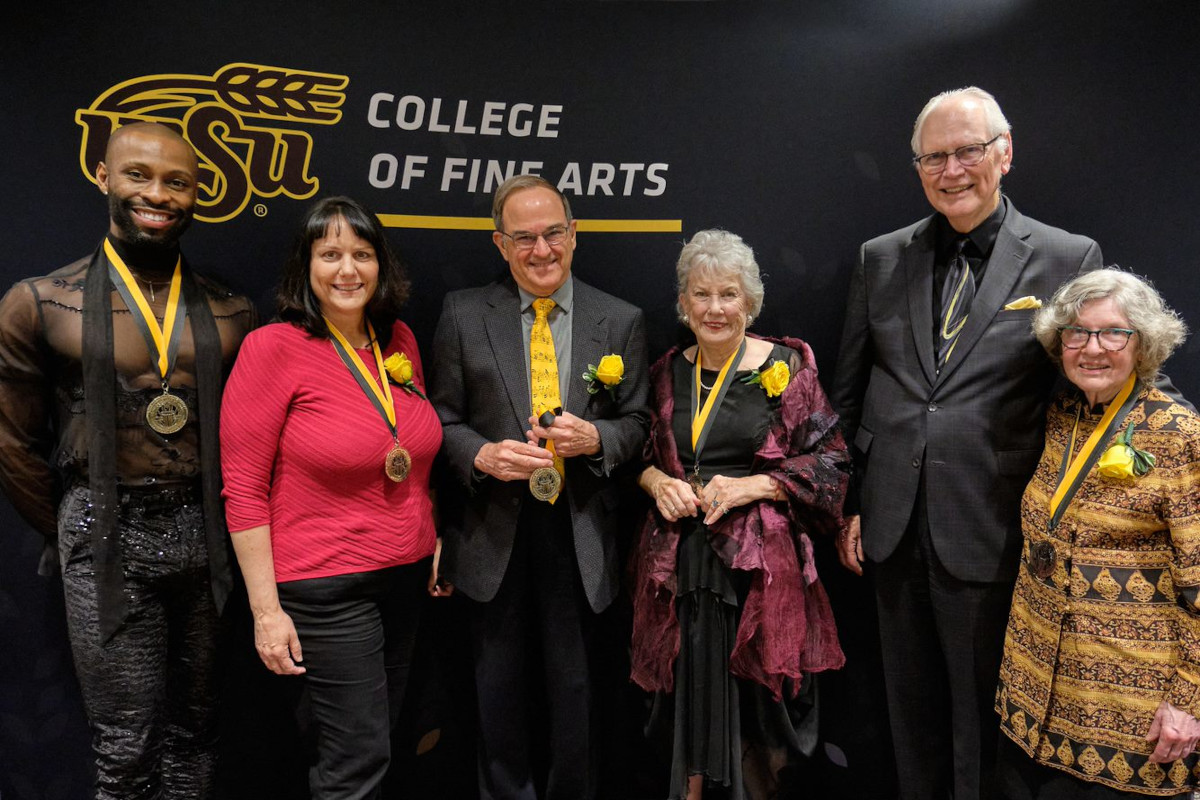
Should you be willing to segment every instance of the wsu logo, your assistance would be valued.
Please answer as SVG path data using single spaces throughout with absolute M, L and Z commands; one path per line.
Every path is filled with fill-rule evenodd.
M 200 169 L 196 218 L 213 223 L 229 220 L 243 211 L 253 197 L 270 198 L 281 194 L 294 199 L 310 198 L 319 190 L 319 180 L 308 175 L 313 142 L 306 132 L 278 125 L 302 123 L 333 126 L 341 119 L 348 77 L 243 63 L 225 65 L 213 75 L 160 74 L 133 79 L 117 85 L 100 95 L 90 107 L 77 110 L 76 121 L 83 129 L 79 161 L 84 174 L 94 183 L 96 166 L 103 158 L 110 134 L 122 125 L 138 121 L 163 123 L 180 132 L 197 150 Z

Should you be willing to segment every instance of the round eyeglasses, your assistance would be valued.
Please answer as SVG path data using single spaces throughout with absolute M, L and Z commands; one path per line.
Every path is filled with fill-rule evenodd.
M 1124 350 L 1127 346 L 1130 339 L 1137 331 L 1129 329 L 1111 327 L 1098 330 L 1091 330 L 1076 326 L 1066 326 L 1058 329 L 1059 340 L 1064 348 L 1071 349 L 1081 349 L 1086 347 L 1091 337 L 1095 336 L 1100 347 L 1105 351 L 1114 352 Z
M 965 145 L 953 151 L 929 153 L 913 158 L 913 162 L 918 165 L 922 172 L 929 175 L 938 174 L 946 168 L 949 159 L 952 155 L 963 167 L 975 166 L 982 162 L 989 147 L 1005 134 L 1001 133 L 994 137 L 990 141 Z

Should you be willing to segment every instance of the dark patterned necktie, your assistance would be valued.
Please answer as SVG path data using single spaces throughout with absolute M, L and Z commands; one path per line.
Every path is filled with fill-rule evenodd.
M 939 370 L 948 361 L 956 343 L 958 336 L 966 322 L 975 293 L 975 282 L 970 266 L 963 250 L 969 240 L 963 236 L 956 242 L 955 254 L 950 263 L 941 292 L 942 315 L 937 338 L 937 363 Z

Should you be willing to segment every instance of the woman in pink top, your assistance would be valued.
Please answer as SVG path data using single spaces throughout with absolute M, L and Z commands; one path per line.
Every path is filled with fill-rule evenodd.
M 421 360 L 411 330 L 397 318 L 410 286 L 377 218 L 353 200 L 338 196 L 320 201 L 305 215 L 294 250 L 284 270 L 277 300 L 278 321 L 247 336 L 225 390 L 220 423 L 227 521 L 250 600 L 257 652 L 266 666 L 279 675 L 304 675 L 319 743 L 310 782 L 313 798 L 376 798 L 389 760 L 389 732 L 403 697 L 423 590 L 445 595 L 451 588 L 436 581 L 436 536 L 429 485 L 430 468 L 441 443 L 441 426 L 425 395 Z

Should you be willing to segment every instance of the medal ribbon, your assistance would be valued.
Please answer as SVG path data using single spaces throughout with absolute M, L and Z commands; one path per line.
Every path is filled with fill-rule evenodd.
M 1069 447 L 1064 453 L 1060 469 L 1058 484 L 1049 504 L 1050 515 L 1049 530 L 1054 531 L 1082 482 L 1101 454 L 1100 444 L 1107 441 L 1115 428 L 1131 410 L 1138 396 L 1136 375 L 1131 374 L 1117 395 L 1109 405 L 1099 423 L 1077 455 L 1073 457 L 1076 434 L 1081 406 L 1078 412 Z
M 397 438 L 396 414 L 391 391 L 378 342 L 371 324 L 367 320 L 367 328 L 382 388 L 377 383 L 358 354 L 332 322 L 325 318 L 326 324 L 333 336 L 332 341 L 335 350 L 364 393 L 388 426 L 394 440 Z
M 106 238 L 104 248 L 109 261 L 109 277 L 122 297 L 143 337 L 152 356 L 156 356 L 156 367 L 165 385 L 174 367 L 187 311 L 186 303 L 181 299 L 182 283 L 182 259 L 177 260 L 170 286 L 163 324 L 161 328 L 136 280 L 111 243 Z
M 698 466 L 700 455 L 715 418 L 714 412 L 720 405 L 734 377 L 733 365 L 740 362 L 747 348 L 747 341 L 743 338 L 739 348 L 722 366 L 715 383 L 702 408 L 700 403 L 702 362 L 700 348 L 697 348 L 693 371 L 694 379 L 691 394 L 692 426 L 692 443 L 695 461 Z

